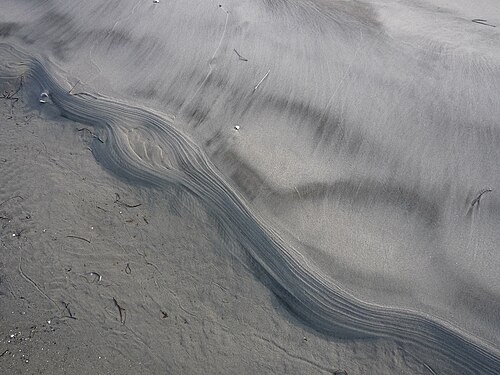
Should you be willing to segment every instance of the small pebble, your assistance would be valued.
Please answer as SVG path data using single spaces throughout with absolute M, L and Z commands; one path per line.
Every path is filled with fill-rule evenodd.
M 46 92 L 42 92 L 40 96 L 39 102 L 43 104 L 43 103 L 47 103 L 47 100 L 49 96 Z

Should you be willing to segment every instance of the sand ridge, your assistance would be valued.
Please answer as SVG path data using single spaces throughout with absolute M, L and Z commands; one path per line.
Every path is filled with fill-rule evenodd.
M 314 297 L 294 291 L 297 280 L 325 293 L 325 283 L 352 301 L 352 295 L 367 303 L 369 312 L 379 305 L 394 312 L 420 311 L 416 314 L 443 323 L 483 342 L 486 347 L 498 347 L 500 292 L 497 274 L 500 213 L 497 193 L 500 134 L 498 130 L 499 107 L 495 105 L 500 76 L 495 11 L 499 5 L 487 0 L 474 5 L 462 2 L 434 1 L 407 2 L 279 1 L 208 2 L 195 0 L 142 4 L 132 1 L 88 2 L 84 5 L 52 0 L 37 5 L 8 1 L 0 20 L 0 36 L 28 52 L 20 66 L 10 65 L 12 80 L 27 72 L 33 79 L 26 87 L 31 107 L 40 108 L 40 92 L 55 90 L 54 101 L 43 107 L 43 112 L 91 123 L 96 127 L 83 133 L 93 142 L 89 148 L 103 166 L 137 186 L 148 185 L 183 196 L 199 196 L 226 246 L 241 242 L 261 264 L 272 264 L 261 277 L 272 276 L 269 286 L 304 301 Z M 278 260 L 254 253 L 262 245 L 286 254 Z M 360 334 L 382 334 L 373 322 L 385 319 L 376 314 Z M 331 319 L 322 314 L 305 313 L 317 324 Z M 359 322 L 352 317 L 339 323 L 351 329 Z M 234 226 L 252 227 L 252 236 Z M 308 265 L 305 277 L 296 262 Z M 234 215 L 233 209 L 251 214 Z M 472 21 L 486 18 L 487 25 Z M 295 309 L 307 310 L 297 302 Z M 434 334 L 440 329 L 428 326 Z
M 194 195 L 221 224 L 228 235 L 242 245 L 269 277 L 271 290 L 282 298 L 292 311 L 316 330 L 339 337 L 383 337 L 395 339 L 430 351 L 465 368 L 486 374 L 494 374 L 500 362 L 499 357 L 494 348 L 481 343 L 452 326 L 429 316 L 406 310 L 396 309 L 364 303 L 344 291 L 310 265 L 301 254 L 291 247 L 261 218 L 253 214 L 242 198 L 225 182 L 200 149 L 169 124 L 168 120 L 141 107 L 136 107 L 97 96 L 90 96 L 82 94 L 70 95 L 58 82 L 38 59 L 31 59 L 19 51 L 3 46 L 2 50 L 5 60 L 15 62 L 6 66 L 24 67 L 25 84 L 43 89 L 50 93 L 51 102 L 61 111 L 62 116 L 72 120 L 97 126 L 104 135 L 93 141 L 93 151 L 97 159 L 108 169 L 127 180 L 157 187 L 176 185 Z M 162 168 L 156 168 L 149 153 L 140 154 L 134 149 L 142 145 L 131 144 L 127 132 L 138 129 L 146 136 L 148 145 L 155 144 L 163 151 L 160 161 Z M 168 166 L 162 163 L 163 158 L 167 158 Z M 6 51 L 14 52 L 10 58 Z

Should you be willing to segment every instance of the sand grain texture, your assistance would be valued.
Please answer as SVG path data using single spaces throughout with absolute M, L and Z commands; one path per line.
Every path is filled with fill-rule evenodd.
M 58 320 L 68 343 L 80 347 L 80 358 L 113 348 L 97 371 L 138 371 L 148 357 L 148 371 L 229 373 L 258 370 L 271 373 L 331 372 L 344 367 L 350 373 L 458 373 L 497 374 L 500 367 L 499 341 L 498 216 L 499 107 L 494 105 L 500 84 L 497 28 L 471 21 L 480 18 L 495 26 L 495 3 L 483 1 L 487 17 L 465 3 L 412 3 L 320 1 L 256 1 L 223 3 L 191 1 L 150 4 L 127 2 L 73 4 L 57 1 L 37 3 L 3 1 L 0 34 L 6 43 L 0 46 L 2 86 L 12 94 L 24 79 L 18 102 L 4 97 L 5 126 L 1 131 L 6 147 L 2 197 L 22 196 L 5 202 L 4 245 L 9 273 L 32 292 Z M 20 219 L 29 204 L 57 234 L 44 241 L 29 219 Z M 20 117 L 26 133 L 35 122 L 53 130 L 26 140 L 17 129 Z M 84 317 L 63 317 L 70 295 L 71 312 L 81 311 Z M 26 150 L 14 159 L 13 143 Z M 38 103 L 42 91 L 49 94 L 48 104 Z M 91 321 L 92 335 L 72 335 L 87 330 Z M 219 301 L 220 291 L 235 297 Z M 61 271 L 56 264 L 66 264 L 72 271 Z M 166 311 L 164 305 L 177 306 L 175 312 Z M 20 297 L 10 290 L 11 303 Z

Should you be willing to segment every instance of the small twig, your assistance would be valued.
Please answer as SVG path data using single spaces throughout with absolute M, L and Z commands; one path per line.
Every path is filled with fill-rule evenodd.
M 113 297 L 113 301 L 116 307 L 118 308 L 120 317 L 120 321 L 123 325 L 125 324 L 126 316 L 126 310 L 118 304 L 117 300 Z
M 146 265 L 147 265 L 153 266 L 161 275 L 161 272 L 158 267 L 154 264 L 148 261 L 147 260 Z
M 121 201 L 120 196 L 117 192 L 116 194 L 115 192 L 116 198 L 114 202 L 125 207 L 130 208 L 135 208 L 141 206 L 141 204 L 133 204 L 133 205 L 125 203 L 126 202 Z
M 241 55 L 240 54 L 236 49 L 233 49 L 233 50 L 237 55 L 239 59 L 239 60 L 243 61 L 247 61 L 249 60 L 245 58 Z
M 480 201 L 480 200 L 485 193 L 492 192 L 492 189 L 488 188 L 481 190 L 477 197 L 471 202 L 471 207 L 473 207 L 477 204 L 479 207 Z
M 428 365 L 426 363 L 422 363 L 423 365 L 431 374 L 436 375 L 437 375 L 435 371 Z
M 68 316 L 65 316 L 63 317 L 72 319 L 77 320 L 76 316 L 75 318 L 71 311 L 69 307 L 69 304 L 71 303 L 67 303 L 63 301 L 61 301 L 64 306 L 66 311 L 68 312 Z
M 55 305 L 53 306 L 57 306 L 57 304 L 44 292 L 41 289 L 36 282 L 34 282 L 27 274 L 26 275 L 22 269 L 21 265 L 22 261 L 22 259 L 20 256 L 18 270 L 21 276 L 32 285 L 35 289 L 47 299 Z
M 65 237 L 70 238 L 74 238 L 82 240 L 90 244 L 91 242 L 91 241 L 85 238 L 78 236 L 72 235 L 68 235 Z
M 496 27 L 497 26 L 487 23 L 487 20 L 483 19 L 473 19 L 472 22 L 483 25 L 492 27 Z
M 165 319 L 168 317 L 168 313 L 162 310 L 159 311 L 162 313 L 162 318 Z
M 223 287 L 223 286 L 216 282 L 212 281 L 212 285 L 213 284 L 219 287 L 222 291 L 226 292 L 227 290 L 227 288 Z
M 115 201 L 115 203 L 119 204 L 128 208 L 135 208 L 141 206 L 142 204 L 138 203 L 140 204 L 128 204 L 124 202 L 119 201 Z
M 1 352 L 0 357 L 2 357 L 10 351 L 7 349 L 2 353 Z
M 256 91 L 263 81 L 266 79 L 270 72 L 270 70 L 268 70 L 268 71 L 264 76 L 254 88 L 253 92 L 254 91 Z

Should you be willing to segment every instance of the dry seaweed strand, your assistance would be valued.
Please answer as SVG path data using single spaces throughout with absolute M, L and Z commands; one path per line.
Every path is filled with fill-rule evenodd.
M 68 318 L 72 319 L 77 320 L 77 319 L 72 313 L 69 307 L 70 303 L 67 303 L 63 301 L 61 301 L 64 306 L 64 307 L 68 314 L 67 316 L 63 316 L 62 318 Z
M 79 236 L 73 235 L 68 235 L 65 237 L 69 238 L 73 238 L 82 240 L 88 243 L 91 243 L 91 241 L 85 238 Z
M 120 323 L 124 325 L 125 325 L 126 317 L 126 310 L 118 304 L 117 300 L 113 297 L 113 301 L 115 306 L 118 308 L 120 319 Z
M 33 281 L 22 269 L 22 265 L 21 267 L 22 262 L 22 258 L 20 256 L 19 261 L 19 263 L 18 270 L 21 276 L 35 288 L 35 289 L 55 306 L 57 307 L 57 305 L 54 300 L 49 297 L 38 285 L 35 281 Z
M 138 207 L 142 205 L 141 203 L 137 204 L 129 204 L 122 201 L 121 200 L 120 196 L 117 192 L 116 194 L 115 192 L 116 198 L 114 202 L 115 203 L 128 208 L 134 208 Z
M 472 19 L 472 22 L 482 25 L 492 27 L 496 27 L 496 25 L 494 25 L 487 23 L 487 20 L 483 19 Z
M 481 190 L 479 194 L 477 196 L 471 203 L 471 207 L 473 207 L 476 205 L 478 205 L 479 207 L 480 201 L 480 200 L 484 194 L 494 191 L 490 188 L 486 188 L 486 189 Z
M 235 49 L 232 50 L 237 54 L 237 55 L 239 59 L 239 60 L 243 61 L 247 61 L 249 60 L 245 58 Z

